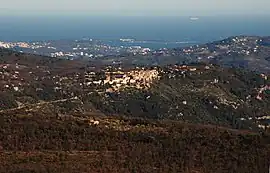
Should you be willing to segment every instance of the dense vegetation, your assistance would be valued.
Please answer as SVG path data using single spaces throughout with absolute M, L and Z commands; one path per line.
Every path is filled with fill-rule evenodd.
M 72 120 L 72 116 L 68 116 L 61 120 L 52 116 L 48 117 L 40 114 L 27 114 L 20 113 L 10 115 L 6 114 L 1 116 L 0 132 L 0 147 L 2 151 L 0 155 L 1 164 L 0 169 L 1 172 L 164 172 L 171 172 L 224 173 L 230 172 L 245 173 L 250 172 L 263 173 L 267 171 L 269 160 L 269 151 L 270 137 L 266 135 L 262 135 L 208 126 L 196 126 L 170 121 L 160 121 L 136 119 L 101 117 L 96 117 L 100 123 L 98 126 L 89 125 L 86 117 L 79 117 L 82 119 Z
M 258 129 L 257 117 L 265 116 L 269 114 L 270 99 L 269 92 L 263 92 L 263 100 L 255 99 L 261 87 L 269 85 L 269 79 L 263 78 L 258 74 L 238 69 L 228 69 L 213 65 L 199 64 L 191 64 L 189 68 L 197 68 L 192 72 L 188 70 L 184 73 L 171 69 L 175 66 L 161 67 L 157 68 L 161 73 L 161 79 L 153 83 L 149 89 L 143 90 L 127 88 L 118 92 L 105 92 L 106 87 L 85 87 L 79 84 L 84 81 L 84 72 L 91 67 L 83 62 L 62 60 L 38 57 L 32 55 L 18 54 L 7 50 L 1 51 L 0 63 L 1 67 L 0 116 L 0 172 L 6 173 L 39 172 L 131 172 L 158 172 L 162 173 L 171 172 L 196 173 L 267 173 L 270 160 L 270 141 L 269 130 Z M 208 71 L 204 68 L 209 65 Z
M 211 70 L 204 70 L 205 65 L 201 64 L 195 64 L 192 66 L 197 68 L 197 72 L 188 72 L 183 74 L 176 71 L 171 72 L 171 67 L 163 68 L 164 72 L 161 79 L 152 85 L 149 90 L 126 89 L 118 93 L 107 93 L 105 97 L 97 94 L 92 94 L 90 98 L 85 98 L 91 100 L 95 107 L 107 114 L 124 114 L 128 116 L 136 116 L 159 119 L 168 119 L 179 120 L 194 123 L 216 124 L 241 129 L 257 129 L 254 125 L 254 121 L 244 121 L 240 118 L 248 119 L 268 115 L 269 111 L 270 102 L 268 93 L 264 93 L 264 100 L 260 101 L 256 99 L 258 92 L 258 88 L 270 84 L 269 80 L 262 79 L 259 74 L 254 73 L 239 69 L 228 69 L 215 66 L 211 66 Z

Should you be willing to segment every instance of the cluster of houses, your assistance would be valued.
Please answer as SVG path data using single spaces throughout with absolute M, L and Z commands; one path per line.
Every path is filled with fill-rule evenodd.
M 10 42 L 0 42 L 0 47 L 7 48 L 13 48 L 17 46 L 17 47 L 26 48 L 30 48 L 30 45 L 28 43 L 24 42 L 18 42 L 14 43 Z
M 180 65 L 175 65 L 170 67 L 168 68 L 170 69 L 164 70 L 166 71 L 162 70 L 161 69 L 161 73 L 168 74 L 169 79 L 170 78 L 174 78 L 180 74 L 184 78 L 188 75 L 196 74 L 200 74 L 198 75 L 205 73 L 203 72 L 211 69 L 211 66 L 206 65 L 201 67 L 195 66 Z M 216 79 L 215 78 L 213 83 L 218 83 L 218 80 Z
M 106 89 L 106 92 L 116 92 L 121 90 L 125 88 L 129 88 L 146 89 L 150 87 L 153 82 L 159 80 L 163 74 L 170 74 L 174 75 L 168 77 L 173 78 L 177 76 L 173 72 L 181 72 L 182 75 L 185 76 L 187 72 L 194 73 L 192 72 L 201 73 L 205 70 L 208 70 L 212 67 L 208 66 L 203 66 L 203 69 L 199 69 L 193 66 L 181 65 L 182 66 L 177 65 L 171 66 L 168 70 L 164 70 L 156 68 L 150 69 L 141 68 L 137 67 L 136 69 L 125 71 L 121 69 L 115 69 L 105 70 L 104 73 L 96 72 L 93 71 L 85 72 L 84 77 L 85 77 L 84 82 L 84 86 L 90 88 L 94 86 L 96 88 L 100 88 L 102 87 Z M 218 79 L 214 79 L 214 83 L 218 83 Z
M 160 77 L 158 70 L 154 69 L 150 70 L 140 69 L 134 69 L 136 70 L 124 71 L 119 70 L 113 71 L 108 72 L 110 71 L 105 72 L 102 76 L 98 77 L 97 76 L 96 72 L 89 72 L 85 74 L 85 81 L 86 86 L 91 86 L 93 85 L 100 86 L 102 85 L 107 86 L 106 89 L 107 92 L 111 92 L 118 91 L 125 88 L 130 87 L 136 88 L 139 89 L 145 89 L 150 87 L 151 83 L 155 82 L 154 81 L 159 79 Z
M 265 85 L 267 86 L 264 86 L 260 88 L 256 97 L 257 100 L 261 100 L 262 102 L 264 95 L 264 93 L 268 91 L 270 91 L 270 86 L 269 85 Z M 259 75 L 262 76 L 260 77 L 266 81 L 268 80 L 268 76 L 264 74 Z
M 264 92 L 269 91 L 270 91 L 270 86 L 265 86 L 261 88 L 260 88 L 256 98 L 257 100 L 261 100 L 262 101 L 263 100 L 263 96 Z
M 47 69 L 42 68 L 36 65 L 36 69 L 30 68 L 26 66 L 15 64 L 0 64 L 0 87 L 1 91 L 6 91 L 21 92 L 25 89 L 28 88 L 35 89 L 36 93 L 44 90 L 44 85 L 42 84 L 46 83 L 56 91 L 62 91 L 63 86 L 64 87 L 68 87 L 68 85 L 80 84 L 80 82 L 79 75 L 77 74 L 65 76 L 58 75 L 54 75 Z
M 5 64 L 0 64 L 0 76 L 1 74 L 0 81 L 0 87 L 2 91 L 6 90 L 10 90 L 10 89 L 15 91 L 19 91 L 24 82 L 24 80 L 20 75 L 21 66 L 16 64 L 17 65 Z

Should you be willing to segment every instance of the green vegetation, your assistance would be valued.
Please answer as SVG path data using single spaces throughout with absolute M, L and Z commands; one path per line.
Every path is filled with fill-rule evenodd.
M 269 160 L 269 153 L 270 136 L 262 135 L 208 126 L 198 126 L 180 123 L 173 121 L 158 121 L 150 120 L 109 117 L 95 117 L 101 123 L 97 126 L 89 125 L 84 119 L 73 121 L 69 119 L 61 120 L 55 118 L 37 114 L 27 117 L 22 117 L 15 114 L 9 115 L 1 115 L 0 133 L 0 147 L 2 151 L 0 155 L 1 164 L 0 167 L 1 172 L 179 172 L 220 173 L 234 172 L 243 173 L 250 172 L 263 173 L 267 171 Z

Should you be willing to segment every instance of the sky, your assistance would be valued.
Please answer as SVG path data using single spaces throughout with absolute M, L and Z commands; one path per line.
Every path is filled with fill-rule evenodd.
M 261 15 L 270 14 L 270 0 L 0 0 L 0 15 L 93 15 L 112 16 L 110 15 L 119 16 L 202 16 L 225 15 Z

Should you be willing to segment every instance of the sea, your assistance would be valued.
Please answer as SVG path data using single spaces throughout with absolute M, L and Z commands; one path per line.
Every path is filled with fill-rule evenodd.
M 244 35 L 270 36 L 270 16 L 204 16 L 200 17 L 196 16 L 180 17 L 128 17 L 82 16 L 0 16 L 0 41 L 39 41 L 68 39 L 80 39 L 84 38 L 95 39 L 100 39 L 109 44 L 117 46 L 135 46 L 148 47 L 152 49 L 182 47 L 224 39 L 231 36 Z M 119 40 L 122 39 L 133 39 L 133 42 L 124 42 Z

